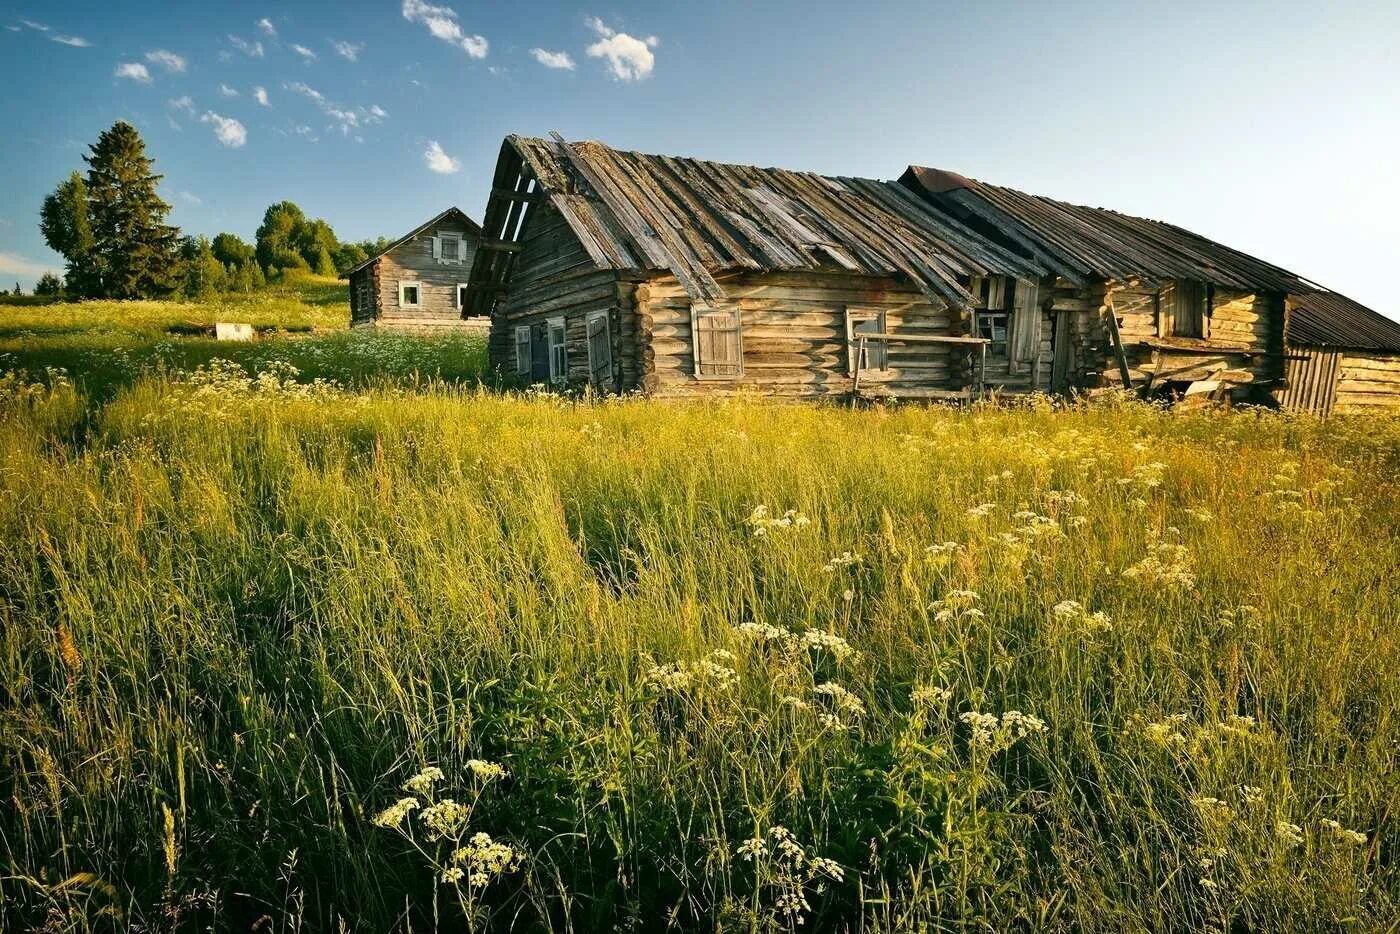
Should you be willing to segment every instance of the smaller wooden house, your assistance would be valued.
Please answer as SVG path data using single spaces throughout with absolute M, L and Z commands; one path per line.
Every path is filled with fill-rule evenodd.
M 1312 412 L 1320 415 L 1377 412 L 1400 412 L 1400 324 L 1338 293 L 1321 290 L 1287 297 L 1286 345 L 1289 352 L 1285 385 L 1276 395 L 1278 403 L 1287 410 Z
M 380 327 L 424 331 L 446 328 L 489 328 L 489 319 L 464 315 L 467 285 L 481 235 L 481 227 L 457 207 L 448 208 L 347 272 L 352 327 Z

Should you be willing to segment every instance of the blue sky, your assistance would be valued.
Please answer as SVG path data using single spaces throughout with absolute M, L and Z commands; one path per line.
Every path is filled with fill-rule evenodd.
M 42 269 L 61 265 L 36 231 L 39 204 L 101 130 L 120 118 L 139 126 L 157 163 L 174 221 L 190 233 L 236 232 L 250 239 L 267 204 L 287 197 L 330 222 L 343 239 L 399 235 L 451 203 L 480 216 L 502 137 L 511 132 L 599 139 L 619 147 L 890 179 L 913 161 L 1060 198 L 1169 220 L 1278 263 L 1400 318 L 1388 277 L 1400 247 L 1400 115 L 1400 2 L 1167 4 L 1011 3 L 636 2 L 496 3 L 414 0 L 174 4 L 79 0 L 58 5 L 0 0 L 0 283 L 31 283 Z

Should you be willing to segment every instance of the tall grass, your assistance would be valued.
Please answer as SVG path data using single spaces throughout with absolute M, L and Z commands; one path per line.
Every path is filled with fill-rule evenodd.
M 0 732 L 8 803 L 0 812 L 0 927 L 394 930 L 477 927 L 569 930 L 976 929 L 1382 929 L 1399 923 L 1400 594 L 1395 581 L 1400 424 L 1228 414 L 1178 416 L 1143 407 L 856 411 L 745 402 L 684 405 L 489 395 L 446 386 L 345 391 L 214 369 L 191 379 L 143 378 L 95 411 L 75 387 L 6 381 L 0 412 Z M 483 833 L 523 855 L 476 881 L 443 879 L 453 857 L 422 814 L 445 797 L 471 807 L 452 839 Z M 419 809 L 383 813 L 408 796 Z

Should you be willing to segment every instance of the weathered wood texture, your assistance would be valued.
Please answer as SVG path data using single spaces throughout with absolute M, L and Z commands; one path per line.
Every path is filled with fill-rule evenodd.
M 842 273 L 770 273 L 734 273 L 717 277 L 732 303 L 738 306 L 741 315 L 743 375 L 735 379 L 705 380 L 696 379 L 691 330 L 691 299 L 674 276 L 660 274 L 636 285 L 636 308 L 640 331 L 648 337 L 642 348 L 643 387 L 657 396 L 721 395 L 744 391 L 789 397 L 816 397 L 847 394 L 854 388 L 850 370 L 852 347 L 847 337 L 847 311 L 883 313 L 885 331 L 918 336 L 967 334 L 967 325 L 961 311 L 933 303 L 913 285 L 890 277 L 859 276 Z M 887 369 L 862 371 L 861 391 L 910 398 L 965 389 L 969 376 L 965 346 L 889 343 Z
M 352 325 L 361 326 L 369 325 L 406 330 L 436 330 L 444 328 L 489 328 L 489 318 L 462 318 L 457 295 L 459 285 L 467 285 L 479 237 L 475 232 L 449 222 L 423 231 L 396 246 L 367 266 L 353 273 L 350 278 Z M 433 238 L 444 234 L 458 236 L 465 247 L 465 257 L 459 261 L 435 258 L 433 254 Z M 421 283 L 420 306 L 416 308 L 400 306 L 400 283 L 414 281 Z M 368 303 L 364 302 L 361 283 L 369 281 Z
M 1341 356 L 1336 388 L 1336 398 L 1333 411 L 1341 414 L 1383 410 L 1400 410 L 1400 355 L 1369 354 L 1356 351 L 1344 351 Z

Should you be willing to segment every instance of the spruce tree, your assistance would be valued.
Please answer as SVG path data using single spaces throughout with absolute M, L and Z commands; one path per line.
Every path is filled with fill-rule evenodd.
M 87 182 L 88 211 L 94 244 L 92 250 L 101 279 L 101 293 L 118 299 L 158 297 L 169 294 L 179 286 L 178 229 L 164 223 L 170 207 L 155 191 L 162 176 L 153 173 L 140 136 L 133 126 L 120 120 L 101 135 L 84 159 L 90 165 Z

